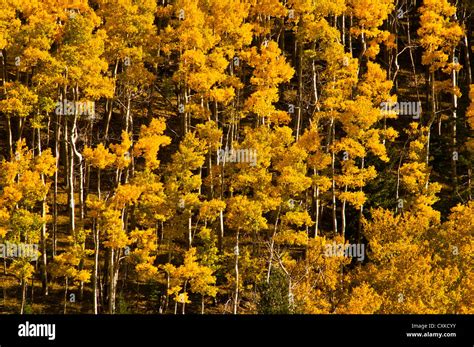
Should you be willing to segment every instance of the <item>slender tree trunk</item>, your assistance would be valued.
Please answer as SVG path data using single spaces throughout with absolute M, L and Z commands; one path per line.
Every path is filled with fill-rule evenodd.
M 300 133 L 300 129 L 302 125 L 302 120 L 303 98 L 303 44 L 300 42 L 297 43 L 298 47 L 298 106 L 297 113 L 296 136 L 296 141 L 298 141 Z
M 342 15 L 342 23 L 341 32 L 342 44 L 345 50 L 346 39 L 345 38 L 345 19 L 346 17 L 344 12 Z
M 99 201 L 101 198 L 101 172 L 100 168 L 98 168 L 97 175 L 97 189 Z
M 319 98 L 317 86 L 317 74 L 316 67 L 314 59 L 312 62 L 312 66 L 313 84 L 313 93 L 314 101 L 316 109 L 318 112 L 320 111 Z M 314 44 L 313 49 L 315 49 L 315 45 Z
M 75 162 L 74 159 L 74 155 L 73 142 L 75 141 L 74 130 L 74 125 L 71 128 L 69 139 L 70 139 L 69 163 L 69 203 L 70 233 L 73 234 L 75 230 L 75 205 L 74 190 L 75 192 L 74 185 L 75 187 L 74 178 L 74 166 Z M 77 121 L 74 118 L 74 123 Z
M 349 50 L 351 55 L 353 55 L 353 48 L 352 39 L 351 30 L 353 23 L 353 16 L 351 13 L 350 18 L 350 24 L 348 29 L 349 45 Z
M 319 220 L 320 198 L 320 192 L 319 185 L 317 185 L 314 189 L 314 193 L 316 202 L 315 211 L 315 232 L 314 236 L 315 238 L 318 236 L 319 232 Z
M 210 186 L 210 199 L 213 199 L 214 197 L 214 185 L 213 181 L 212 164 L 212 149 L 209 150 L 208 161 L 208 171 Z
M 240 282 L 239 275 L 239 229 L 237 229 L 236 238 L 236 242 L 234 251 L 235 257 L 235 289 L 234 293 L 233 314 L 237 314 L 238 310 L 239 296 L 239 280 Z
M 108 272 L 109 270 L 109 283 L 109 314 L 115 314 L 116 308 L 116 291 L 117 285 L 120 266 L 120 250 L 112 248 L 110 250 L 109 267 Z
M 168 272 L 166 273 L 167 283 L 166 289 L 165 300 L 164 308 L 163 312 L 166 313 L 168 307 L 169 301 L 169 294 L 170 284 L 170 273 Z
M 222 252 L 223 248 L 224 230 L 224 217 L 223 210 L 220 210 L 219 215 L 219 223 L 220 225 L 218 243 L 218 249 L 220 253 Z
M 337 218 L 337 214 L 336 195 L 335 172 L 335 153 L 334 149 L 331 149 L 331 169 L 332 175 L 331 179 L 332 193 L 332 208 L 333 230 L 336 235 L 338 231 Z M 335 123 L 334 116 L 331 121 L 331 143 L 333 143 L 335 139 Z
M 183 316 L 185 314 L 186 300 L 183 300 L 182 305 L 182 312 L 181 312 Z M 183 287 L 183 292 L 185 296 L 187 292 L 187 280 L 186 280 Z
M 184 119 L 183 117 L 184 127 L 184 136 L 188 131 L 188 114 L 186 110 L 183 113 Z M 187 95 L 187 88 L 185 85 L 184 88 L 183 102 L 182 106 L 180 104 L 180 107 L 185 107 L 187 103 L 188 98 Z
M 131 96 L 129 95 L 128 94 L 127 99 L 126 113 L 125 122 L 125 131 L 128 133 L 131 129 L 130 125 L 131 121 L 131 115 L 130 111 L 131 103 Z
M 190 249 L 192 246 L 193 237 L 192 232 L 192 216 L 191 212 L 189 212 L 190 214 L 188 218 L 188 248 Z
M 453 104 L 452 119 L 452 155 L 451 153 L 452 171 L 453 175 L 452 176 L 455 194 L 459 193 L 458 192 L 458 185 L 457 162 L 458 158 L 457 145 L 457 117 L 458 99 L 457 95 L 453 92 L 452 100 Z M 452 85 L 454 91 L 457 86 L 457 73 L 455 69 L 453 69 L 452 74 Z M 456 55 L 456 48 L 453 51 L 453 63 L 455 63 Z
M 114 257 L 115 251 L 112 247 L 110 250 L 109 263 L 109 303 L 108 308 L 109 314 L 114 314 L 115 310 L 115 302 L 114 283 L 114 272 L 113 270 L 115 265 L 114 262 Z
M 427 144 L 426 145 L 426 165 L 429 166 L 430 146 L 431 130 L 431 126 L 434 121 L 436 117 L 436 103 L 435 82 L 435 74 L 433 71 L 431 74 L 431 82 L 430 80 L 431 86 L 431 114 L 432 112 L 431 118 L 428 125 Z M 427 179 L 426 186 L 428 186 L 428 181 Z
M 13 141 L 11 123 L 11 119 L 9 115 L 6 116 L 7 121 L 8 135 L 8 139 L 9 149 L 10 159 L 13 155 Z
M 22 298 L 20 312 L 21 315 L 24 314 L 24 311 L 26 303 L 27 284 L 27 281 L 23 279 L 21 281 L 22 294 Z
M 84 168 L 83 157 L 77 149 L 76 142 L 77 144 L 78 137 L 77 120 L 77 116 L 75 116 L 74 119 L 72 131 L 71 144 L 72 151 L 71 156 L 76 155 L 78 159 L 79 171 L 79 198 L 80 212 L 80 216 L 81 222 L 84 218 L 85 211 L 84 204 Z M 71 168 L 73 171 L 72 165 Z
M 113 99 L 108 99 L 107 102 L 107 118 L 105 132 L 105 139 L 108 139 L 108 137 L 110 126 L 111 119 L 113 112 Z M 113 74 L 114 81 L 117 74 L 117 73 L 119 62 L 120 61 L 116 60 L 114 69 Z M 115 96 L 116 85 L 115 81 L 114 84 L 114 94 Z
M 468 36 L 466 33 L 464 36 L 465 54 L 465 58 L 466 62 L 465 62 L 467 74 L 468 81 L 468 85 L 471 85 L 473 82 L 472 72 L 472 68 L 470 54 L 470 48 Z
M 46 224 L 47 196 L 44 196 L 42 203 L 42 214 L 43 222 L 41 230 L 41 258 L 42 262 L 41 267 L 41 271 L 42 287 L 43 295 L 48 296 L 48 285 L 47 262 L 47 256 L 46 237 L 47 233 L 46 232 Z M 41 135 L 39 127 L 38 129 L 38 148 L 40 156 L 42 152 L 41 145 Z M 41 178 L 43 186 L 45 186 L 45 179 L 42 173 Z
M 53 243 L 52 247 L 53 257 L 56 256 L 57 236 L 57 232 L 58 210 L 57 206 L 58 184 L 59 161 L 60 157 L 59 145 L 60 133 L 60 125 L 61 120 L 59 115 L 56 115 L 55 129 L 54 151 L 55 158 L 56 168 L 54 175 L 54 183 L 53 206 L 53 232 L 52 230 Z
M 281 206 L 280 204 L 276 219 L 273 234 L 270 241 L 270 251 L 268 267 L 266 281 L 266 283 L 269 283 L 270 279 L 271 272 L 274 254 L 274 239 L 277 232 L 280 214 L 281 212 Z
M 361 242 L 362 230 L 362 225 L 364 209 L 364 204 L 362 203 L 359 209 L 359 218 L 358 223 L 357 238 L 357 242 L 360 243 Z M 365 157 L 362 157 L 361 165 L 361 169 L 362 171 L 365 167 Z M 361 193 L 363 193 L 363 187 L 360 188 Z
M 116 299 L 117 285 L 119 277 L 120 264 L 120 260 L 121 252 L 119 248 L 115 254 L 115 259 L 114 263 L 115 265 L 113 273 L 113 293 L 112 291 L 113 297 L 112 295 L 113 301 L 113 311 L 115 314 L 116 310 Z
M 343 240 L 345 240 L 346 222 L 346 199 L 343 199 L 342 203 L 341 214 L 342 219 L 341 222 L 341 234 L 343 238 Z M 345 192 L 347 192 L 347 184 L 345 187 Z
M 93 300 L 94 314 L 98 315 L 98 307 L 99 293 L 98 282 L 99 278 L 98 278 L 99 256 L 99 225 L 94 220 L 94 227 L 95 225 L 94 232 L 94 261 L 93 288 Z

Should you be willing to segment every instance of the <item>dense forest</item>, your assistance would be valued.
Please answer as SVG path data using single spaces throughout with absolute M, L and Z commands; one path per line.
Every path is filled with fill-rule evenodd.
M 474 313 L 474 216 L 473 185 L 474 143 L 474 0 L 0 0 L 0 313 L 179 314 L 283 314 Z

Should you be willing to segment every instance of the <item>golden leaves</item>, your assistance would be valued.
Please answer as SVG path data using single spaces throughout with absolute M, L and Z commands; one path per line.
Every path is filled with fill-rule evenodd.
M 153 118 L 149 126 L 142 125 L 140 132 L 140 137 L 137 143 L 135 144 L 133 152 L 135 156 L 141 156 L 145 159 L 146 167 L 152 170 L 158 168 L 161 162 L 157 158 L 158 152 L 162 146 L 170 145 L 171 139 L 167 136 L 163 135 L 166 125 L 163 118 Z
M 137 229 L 130 233 L 130 242 L 136 244 L 136 247 L 131 254 L 131 255 L 136 263 L 135 268 L 140 279 L 144 281 L 155 279 L 158 273 L 158 268 L 153 265 L 156 258 L 155 253 L 157 249 L 157 238 L 156 231 L 153 229 L 139 230 Z
M 50 150 L 43 151 L 42 154 L 34 158 L 32 151 L 28 150 L 24 140 L 19 140 L 17 144 L 14 157 L 9 161 L 3 161 L 0 165 L 0 182 L 4 185 L 3 191 L 0 195 L 0 207 L 3 206 L 9 209 L 14 209 L 14 205 L 21 204 L 28 207 L 32 207 L 38 202 L 44 199 L 49 189 L 50 183 L 45 181 L 43 175 L 49 176 L 53 175 L 56 169 L 56 164 Z
M 9 270 L 10 271 L 22 282 L 27 281 L 33 276 L 35 270 L 34 266 L 29 263 L 26 259 L 22 258 L 21 259 L 17 259 L 13 260 L 12 264 L 10 265 Z
M 10 116 L 26 117 L 32 112 L 38 101 L 38 96 L 32 91 L 27 87 L 22 84 L 15 82 L 9 82 L 5 84 L 7 94 L 5 99 L 0 101 L 0 111 Z
M 430 71 L 433 72 L 445 68 L 448 63 L 449 56 L 454 48 L 459 42 L 464 32 L 460 25 L 452 17 L 456 10 L 456 7 L 452 5 L 446 0 L 424 0 L 422 6 L 419 10 L 421 14 L 420 19 L 421 25 L 417 32 L 420 37 L 420 44 L 425 50 L 422 57 L 422 64 L 430 66 Z
M 102 213 L 100 223 L 101 225 L 101 229 L 105 231 L 106 236 L 106 240 L 104 242 L 104 246 L 108 248 L 117 249 L 121 249 L 130 244 L 130 240 L 127 235 L 124 229 L 123 222 L 121 218 L 121 211 L 108 208 Z
M 241 230 L 249 232 L 254 230 L 257 231 L 267 228 L 267 221 L 262 215 L 263 213 L 262 206 L 259 202 L 250 200 L 246 196 L 238 195 L 237 196 L 230 198 L 228 202 L 228 214 L 227 212 L 228 223 L 231 228 L 235 230 Z
M 53 261 L 50 265 L 50 270 L 53 276 L 59 277 L 63 277 L 67 280 L 71 279 L 75 282 L 89 283 L 91 278 L 91 271 L 86 269 L 81 269 L 80 262 L 86 258 L 87 252 L 83 247 L 84 240 L 74 239 L 74 237 L 70 237 L 69 240 L 70 246 L 67 251 L 57 255 L 53 259 Z
M 348 296 L 348 301 L 341 309 L 337 310 L 337 313 L 342 314 L 374 314 L 378 312 L 382 304 L 382 299 L 380 295 L 368 283 L 364 282 L 351 290 L 351 292 Z
M 168 263 L 160 267 L 169 275 L 172 284 L 168 290 L 168 295 L 173 295 L 176 301 L 182 303 L 182 304 L 191 302 L 188 295 L 187 290 L 190 290 L 191 292 L 200 294 L 202 297 L 207 296 L 215 297 L 217 295 L 218 289 L 215 285 L 216 283 L 216 279 L 211 268 L 201 264 L 198 259 L 197 254 L 197 249 L 193 247 L 184 253 L 184 263 L 178 267 Z M 191 288 L 186 287 L 189 283 Z
M 226 207 L 226 206 L 225 202 L 217 199 L 213 199 L 213 200 L 203 202 L 200 208 L 199 215 L 203 220 L 208 221 L 208 220 L 211 222 L 215 220 L 219 215 Z
M 288 119 L 285 113 L 276 110 L 273 104 L 278 101 L 278 85 L 289 81 L 292 77 L 295 71 L 287 62 L 276 42 L 270 40 L 266 45 L 262 45 L 260 54 L 258 53 L 257 48 L 253 47 L 248 51 L 243 53 L 242 56 L 254 70 L 250 82 L 256 89 L 247 100 L 245 108 L 250 112 L 254 113 L 259 117 L 268 117 L 270 121 L 281 123 L 286 123 Z
M 85 159 L 89 164 L 102 170 L 111 165 L 115 162 L 115 156 L 106 149 L 101 142 L 94 150 L 86 146 L 83 152 Z
M 112 144 L 109 146 L 111 150 L 115 155 L 115 160 L 114 165 L 117 169 L 122 170 L 130 165 L 131 161 L 130 149 L 132 142 L 128 133 L 122 130 L 121 138 L 121 142 L 117 144 Z

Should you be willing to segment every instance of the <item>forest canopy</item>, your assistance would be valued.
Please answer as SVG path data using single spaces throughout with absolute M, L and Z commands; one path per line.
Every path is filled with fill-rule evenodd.
M 101 313 L 321 314 L 474 313 L 474 202 L 472 198 L 474 151 L 474 88 L 472 67 L 474 51 L 474 3 L 466 0 L 1 0 L 0 23 L 0 280 L 0 313 Z

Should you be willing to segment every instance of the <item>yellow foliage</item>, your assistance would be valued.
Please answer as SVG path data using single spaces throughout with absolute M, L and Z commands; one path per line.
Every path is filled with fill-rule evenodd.
M 12 264 L 10 265 L 9 270 L 13 273 L 15 277 L 17 277 L 20 281 L 25 282 L 32 278 L 32 277 L 34 273 L 34 266 L 29 263 L 26 259 L 22 258 L 21 259 L 17 259 L 13 260 Z
M 114 165 L 117 169 L 121 170 L 129 166 L 131 162 L 130 153 L 129 151 L 132 144 L 132 142 L 128 133 L 122 130 L 121 138 L 121 142 L 117 144 L 112 144 L 109 146 L 115 156 L 115 160 Z
M 429 65 L 431 73 L 432 72 L 445 68 L 448 63 L 449 56 L 454 48 L 458 45 L 463 33 L 463 29 L 453 17 L 456 11 L 456 7 L 450 4 L 448 0 L 424 0 L 422 5 L 419 10 L 421 14 L 420 19 L 421 25 L 417 32 L 420 37 L 420 44 L 425 50 L 422 57 L 422 64 Z
M 382 303 L 382 299 L 378 293 L 367 283 L 365 282 L 358 286 L 353 289 L 349 296 L 348 302 L 342 308 L 335 311 L 340 314 L 373 314 L 378 312 L 380 308 Z
M 85 159 L 89 164 L 97 168 L 102 170 L 111 165 L 116 159 L 115 155 L 111 153 L 106 149 L 102 143 L 94 149 L 90 148 L 86 146 L 83 152 Z
M 124 229 L 123 228 L 123 224 L 121 218 L 121 212 L 117 210 L 110 209 L 106 209 L 101 216 L 101 229 L 105 231 L 106 236 L 106 240 L 104 242 L 104 246 L 108 248 L 117 249 L 121 249 L 131 243 Z
M 137 156 L 141 156 L 145 158 L 146 163 L 146 167 L 150 169 L 154 169 L 159 168 L 160 162 L 157 158 L 158 150 L 159 152 L 160 147 L 165 146 L 170 144 L 171 140 L 168 136 L 163 135 L 166 126 L 163 118 L 153 118 L 149 126 L 142 125 L 140 132 L 140 137 L 138 141 L 134 147 L 134 154 Z

